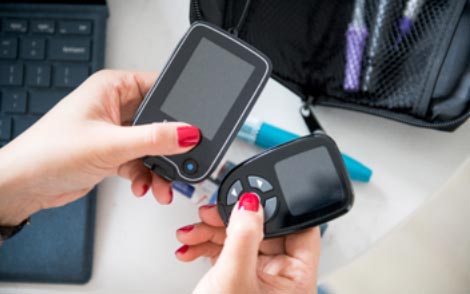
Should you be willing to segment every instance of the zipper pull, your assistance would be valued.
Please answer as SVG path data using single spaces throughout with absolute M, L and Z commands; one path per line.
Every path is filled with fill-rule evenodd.
M 309 96 L 308 98 L 301 107 L 300 109 L 300 113 L 304 120 L 310 132 L 313 133 L 320 131 L 323 132 L 323 128 L 319 122 L 314 114 L 313 110 L 313 106 L 312 102 L 314 101 L 314 97 L 313 96 Z

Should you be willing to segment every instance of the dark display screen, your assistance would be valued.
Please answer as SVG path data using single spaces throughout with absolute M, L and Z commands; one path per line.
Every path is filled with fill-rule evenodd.
M 280 161 L 275 164 L 275 169 L 286 203 L 291 214 L 297 216 L 313 212 L 328 205 L 340 201 L 344 198 L 340 180 L 326 147 L 319 147 L 314 149 L 306 151 Z
M 177 120 L 186 122 L 199 127 L 204 137 L 210 140 L 213 139 L 219 128 L 249 79 L 255 68 L 252 64 L 249 63 L 209 40 L 205 38 L 202 38 L 168 95 L 161 107 L 162 111 Z

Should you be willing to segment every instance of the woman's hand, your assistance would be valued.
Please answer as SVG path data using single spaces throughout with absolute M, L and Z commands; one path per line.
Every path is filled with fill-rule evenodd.
M 145 73 L 114 71 L 104 70 L 93 75 L 65 98 L 35 124 L 17 138 L 0 150 L 0 225 L 16 225 L 38 210 L 67 204 L 86 194 L 99 182 L 108 176 L 117 174 L 132 181 L 132 191 L 137 196 L 143 196 L 151 186 L 158 203 L 167 204 L 172 201 L 171 184 L 157 176 L 144 167 L 140 158 L 146 155 L 168 155 L 186 152 L 199 142 L 200 133 L 197 128 L 181 123 L 157 123 L 139 126 L 129 126 L 136 110 L 156 78 L 155 73 Z
M 309 229 L 299 233 L 273 239 L 263 240 L 263 210 L 256 195 L 248 193 L 242 195 L 232 212 L 228 228 L 226 230 L 215 206 L 205 206 L 200 208 L 199 213 L 202 222 L 197 224 L 184 227 L 177 231 L 177 239 L 185 245 L 176 251 L 176 257 L 183 261 L 191 261 L 201 256 L 209 257 L 214 265 L 199 283 L 194 291 L 196 293 L 248 293 L 252 294 L 261 293 L 316 293 L 316 280 L 320 246 L 320 234 L 318 228 Z

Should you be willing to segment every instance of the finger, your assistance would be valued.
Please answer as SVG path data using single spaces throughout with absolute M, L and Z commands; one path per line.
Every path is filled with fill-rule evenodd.
M 125 123 L 131 121 L 138 107 L 149 90 L 154 83 L 157 77 L 156 72 L 140 72 L 130 71 L 108 70 L 103 70 L 94 74 L 85 82 L 87 87 L 96 88 L 95 92 L 103 94 L 104 99 L 109 99 L 111 103 L 110 105 L 117 103 L 119 104 L 121 122 Z
M 272 255 L 285 254 L 285 237 L 279 237 L 277 238 L 270 239 L 264 240 L 262 241 L 260 247 L 260 252 L 263 254 L 268 255 Z
M 182 123 L 171 122 L 167 123 L 156 123 L 134 126 L 109 126 L 106 131 L 106 138 L 100 138 L 104 154 L 112 154 L 112 160 L 118 164 L 146 156 L 165 155 L 172 155 L 187 152 L 199 142 L 200 138 L 200 132 L 198 128 Z
M 244 193 L 232 211 L 227 230 L 227 236 L 223 248 L 216 265 L 222 273 L 229 276 L 239 272 L 249 279 L 256 276 L 256 267 L 259 248 L 261 242 L 263 238 L 263 210 L 258 195 L 251 193 Z
M 191 246 L 187 245 L 182 246 L 176 250 L 175 254 L 178 260 L 186 262 L 192 261 L 202 256 L 207 257 L 214 259 L 219 255 L 222 249 L 222 246 L 209 242 Z
M 213 227 L 208 225 L 204 223 L 199 223 L 197 224 L 189 225 L 181 228 L 177 230 L 176 235 L 178 241 L 184 244 L 189 245 L 194 245 L 203 243 L 210 242 L 220 245 L 223 245 L 226 237 L 226 232 L 225 228 L 221 227 Z
M 172 188 L 171 183 L 167 181 L 159 176 L 153 173 L 151 173 L 152 182 L 151 184 L 152 192 L 154 196 L 158 203 L 165 205 L 169 204 L 172 202 L 173 198 L 173 192 Z
M 131 180 L 132 184 L 131 185 L 131 189 L 134 195 L 139 197 L 145 195 L 149 189 L 151 184 L 152 180 L 151 172 L 144 166 L 142 160 L 134 160 L 122 165 L 118 169 L 118 175 L 124 178 Z
M 313 267 L 318 264 L 320 251 L 320 232 L 319 227 L 314 227 L 298 233 L 290 235 L 286 237 L 286 251 L 287 255 L 302 261 L 306 264 Z
M 199 213 L 199 217 L 203 223 L 205 223 L 210 226 L 215 227 L 222 227 L 226 228 L 221 218 L 216 205 L 205 205 L 200 207 L 198 213 Z

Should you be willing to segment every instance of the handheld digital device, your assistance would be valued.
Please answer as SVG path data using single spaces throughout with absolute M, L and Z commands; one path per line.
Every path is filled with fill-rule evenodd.
M 197 126 L 201 131 L 201 139 L 199 144 L 186 154 L 167 156 L 147 157 L 143 159 L 145 165 L 168 180 L 176 180 L 190 182 L 199 182 L 208 177 L 220 161 L 252 108 L 270 76 L 271 64 L 266 56 L 251 46 L 226 32 L 204 22 L 198 22 L 193 24 L 178 45 L 158 79 L 144 99 L 134 118 L 133 125 L 170 121 L 182 121 Z
M 260 199 L 260 203 L 264 206 L 265 238 L 278 236 L 315 226 L 340 216 L 349 211 L 353 202 L 353 193 L 348 175 L 338 149 L 333 140 L 324 133 L 319 131 L 311 135 L 294 140 L 266 151 L 249 159 L 232 169 L 221 183 L 218 194 L 218 211 L 223 221 L 227 225 L 233 207 L 243 193 L 248 192 L 256 193 Z

